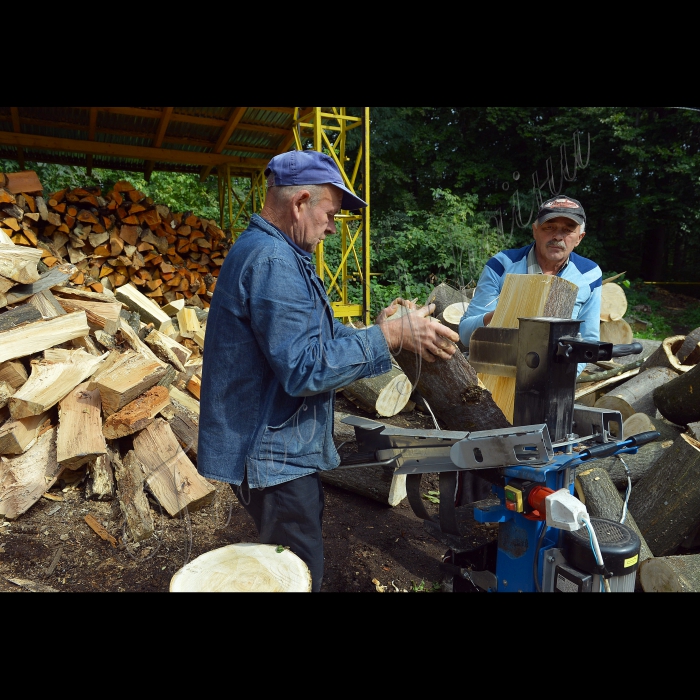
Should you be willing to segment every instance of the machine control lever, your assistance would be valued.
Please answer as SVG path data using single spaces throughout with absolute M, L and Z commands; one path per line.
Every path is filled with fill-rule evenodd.
M 619 357 L 629 355 L 638 354 L 643 351 L 643 346 L 638 342 L 633 342 L 635 343 L 627 344 L 613 345 L 612 350 L 612 357 Z
M 597 459 L 613 455 L 622 450 L 629 447 L 637 447 L 657 439 L 661 435 L 657 430 L 640 433 L 620 442 L 607 443 L 595 446 L 583 451 L 578 454 L 578 459 L 585 461 L 589 459 Z

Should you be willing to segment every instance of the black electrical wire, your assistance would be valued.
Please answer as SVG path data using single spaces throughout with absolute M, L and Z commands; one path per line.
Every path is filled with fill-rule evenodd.
M 543 521 L 540 535 L 538 539 L 533 562 L 533 576 L 537 592 L 542 592 L 538 577 L 538 562 L 539 554 L 547 529 L 546 521 Z M 544 565 L 543 567 L 543 576 L 544 574 Z

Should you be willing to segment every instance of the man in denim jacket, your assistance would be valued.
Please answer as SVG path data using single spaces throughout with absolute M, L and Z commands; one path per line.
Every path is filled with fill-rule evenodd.
M 262 543 L 289 546 L 310 568 L 313 592 L 320 591 L 323 573 L 322 517 L 324 502 L 320 471 L 335 468 L 341 462 L 333 441 L 334 391 L 364 377 L 375 376 L 390 371 L 392 352 L 404 348 L 420 354 L 426 362 L 449 359 L 456 349 L 457 333 L 426 318 L 433 308 L 418 309 L 399 298 L 379 314 L 375 325 L 361 330 L 346 327 L 336 319 L 311 257 L 318 243 L 336 231 L 334 216 L 341 210 L 357 210 L 367 205 L 344 185 L 340 172 L 331 157 L 316 151 L 292 151 L 273 157 L 265 173 L 268 188 L 264 207 L 233 245 L 222 266 L 209 311 L 202 374 L 198 459 L 198 471 L 205 477 L 229 483 L 255 523 Z M 409 305 L 411 312 L 397 319 L 390 319 L 400 304 Z

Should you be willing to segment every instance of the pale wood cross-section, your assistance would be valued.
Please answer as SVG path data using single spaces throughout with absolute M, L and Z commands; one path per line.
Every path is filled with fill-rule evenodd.
M 170 592 L 275 592 L 287 593 L 311 591 L 312 581 L 309 569 L 302 560 L 288 549 L 271 545 L 247 543 L 238 543 L 210 551 L 198 557 L 177 572 L 170 581 Z
M 343 388 L 343 394 L 356 405 L 364 410 L 382 417 L 391 417 L 401 412 L 408 402 L 413 389 L 412 385 L 402 370 L 394 367 L 388 372 L 375 377 L 360 379 Z M 199 391 L 195 394 L 199 399 Z M 191 389 L 188 382 L 188 389 Z
M 88 382 L 84 382 L 76 387 L 59 402 L 59 421 L 57 447 L 57 459 L 62 465 L 72 469 L 76 469 L 101 455 L 105 455 L 107 451 L 106 441 L 102 432 L 101 405 L 100 395 L 98 389 L 88 390 Z
M 612 282 L 603 285 L 601 292 L 601 306 L 600 317 L 602 321 L 616 321 L 620 320 L 625 316 L 628 306 L 626 295 L 622 287 L 616 283 Z
M 213 499 L 216 488 L 199 474 L 191 461 L 182 449 L 168 423 L 163 418 L 158 418 L 135 436 L 133 444 L 136 456 L 146 467 L 146 483 L 150 491 L 161 506 L 173 517 L 180 515 L 187 509 L 191 511 L 209 504 Z
M 68 314 L 49 320 L 38 321 L 0 333 L 0 363 L 34 354 L 76 338 L 88 335 L 90 331 L 85 311 Z
M 164 361 L 171 363 L 180 372 L 186 371 L 184 365 L 192 355 L 192 351 L 176 341 L 172 338 L 154 329 L 144 338 L 144 342 L 151 348 L 157 357 Z
M 186 307 L 177 312 L 177 319 L 179 327 L 179 332 L 182 337 L 187 338 L 193 338 L 195 334 L 201 331 L 201 326 L 194 308 L 192 307 Z
M 92 375 L 102 362 L 108 358 L 108 352 L 99 357 L 92 356 L 82 350 L 65 351 L 64 359 L 53 361 L 46 359 L 33 364 L 31 374 L 26 383 L 8 400 L 11 416 L 16 419 L 41 413 L 60 401 L 79 384 Z
M 568 280 L 553 275 L 531 274 L 507 274 L 489 327 L 519 328 L 519 318 L 548 317 L 570 319 L 574 309 L 578 287 Z M 509 422 L 513 422 L 515 390 L 515 378 L 479 373 L 479 378 L 491 393 L 494 401 L 499 407 Z
M 39 436 L 33 446 L 24 453 L 15 457 L 0 457 L 0 514 L 8 519 L 14 519 L 23 514 L 33 505 L 55 484 L 63 469 L 56 459 L 56 428 L 51 428 Z

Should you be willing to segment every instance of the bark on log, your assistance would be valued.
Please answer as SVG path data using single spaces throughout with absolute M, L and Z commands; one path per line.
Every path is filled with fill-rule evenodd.
M 624 502 L 606 470 L 596 466 L 581 470 L 577 470 L 575 480 L 575 487 L 578 497 L 584 504 L 590 516 L 604 518 L 620 523 L 623 514 Z M 639 558 L 640 563 L 653 556 L 652 552 L 634 518 L 631 513 L 627 512 L 623 524 L 630 528 L 640 537 L 641 543 Z
M 320 472 L 321 480 L 325 483 L 352 492 L 393 507 L 399 505 L 407 496 L 405 475 L 394 475 L 392 470 L 386 470 L 382 467 L 350 467 L 346 468 L 339 468 Z
M 677 335 L 664 339 L 658 349 L 647 358 L 640 366 L 640 373 L 649 368 L 658 366 L 670 368 L 678 374 L 690 370 L 694 365 L 691 364 L 687 365 L 681 363 L 676 354 L 685 339 L 684 335 Z
M 664 384 L 656 387 L 653 392 L 653 400 L 661 415 L 677 425 L 685 425 L 700 420 L 700 365 L 695 365 L 692 369 L 685 373 L 674 377 Z
M 198 413 L 194 413 L 175 401 L 171 401 L 169 404 L 161 410 L 161 415 L 169 424 L 180 445 L 188 457 L 196 463 L 198 448 L 198 432 L 199 418 Z
M 630 479 L 633 486 L 645 476 L 656 462 L 674 443 L 670 440 L 660 442 L 658 440 L 641 446 L 636 454 L 627 454 L 621 455 L 630 473 Z M 627 474 L 623 465 L 617 455 L 596 460 L 596 466 L 608 472 L 611 480 L 619 491 L 623 491 L 628 487 Z M 590 467 L 581 464 L 576 470 L 577 475 L 579 470 L 584 471 Z
M 129 435 L 142 430 L 154 420 L 156 415 L 166 406 L 170 404 L 170 396 L 167 388 L 155 385 L 118 411 L 107 417 L 102 426 L 103 435 L 108 439 L 115 439 Z
M 700 521 L 700 443 L 686 434 L 681 434 L 671 447 L 660 457 L 632 491 L 629 506 L 655 557 L 671 555 Z
M 638 577 L 644 592 L 671 592 L 676 593 L 689 592 L 693 593 L 700 592 L 700 554 L 680 555 L 653 558 L 646 561 L 640 566 Z
M 638 412 L 654 415 L 656 406 L 653 392 L 656 388 L 668 383 L 675 378 L 679 378 L 688 375 L 679 375 L 673 370 L 667 367 L 652 367 L 620 385 L 606 394 L 596 401 L 595 407 L 619 411 L 622 416 L 623 421 Z
M 412 386 L 404 372 L 394 367 L 389 372 L 375 377 L 360 379 L 343 388 L 343 394 L 352 402 L 363 410 L 381 417 L 389 417 L 394 416 L 400 412 L 409 400 L 412 392 Z
M 698 343 L 700 343 L 700 327 L 695 329 L 685 336 L 684 341 L 676 354 L 681 363 L 685 363 L 692 354 L 697 354 L 698 347 Z M 689 364 L 697 364 L 698 360 L 696 358 L 694 362 L 689 362 Z
M 426 301 L 426 305 L 433 303 L 435 304 L 435 308 L 432 316 L 437 317 L 442 313 L 446 307 L 459 302 L 469 303 L 471 297 L 466 290 L 459 290 L 446 283 L 441 283 L 434 288 L 429 295 Z M 473 290 L 470 290 L 470 291 L 473 296 Z

